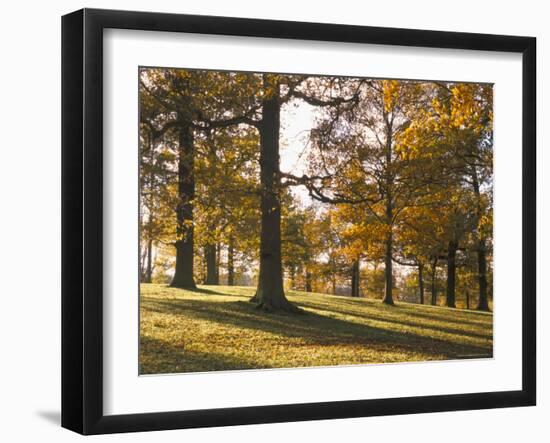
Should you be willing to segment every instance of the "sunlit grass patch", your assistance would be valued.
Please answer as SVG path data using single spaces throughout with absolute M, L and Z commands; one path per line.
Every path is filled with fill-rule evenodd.
M 258 310 L 248 301 L 256 289 L 249 287 L 201 286 L 197 291 L 189 291 L 151 284 L 142 284 L 140 306 L 140 373 L 145 374 L 264 368 L 281 368 L 455 359 L 492 356 L 492 314 L 402 303 L 392 307 L 373 300 L 291 291 L 286 296 L 305 311 L 307 315 L 269 314 Z

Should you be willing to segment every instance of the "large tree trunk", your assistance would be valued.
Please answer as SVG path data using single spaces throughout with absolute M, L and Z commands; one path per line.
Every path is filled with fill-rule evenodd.
M 233 236 L 230 236 L 229 239 L 227 254 L 228 254 L 227 261 L 227 283 L 230 287 L 234 285 L 234 240 Z
M 269 84 L 264 75 L 264 85 L 268 91 L 263 102 L 262 113 L 262 120 L 259 126 L 260 138 L 261 210 L 260 261 L 259 280 L 257 290 L 251 301 L 256 302 L 260 308 L 266 311 L 275 311 L 280 310 L 292 312 L 300 311 L 286 299 L 283 284 L 283 274 L 281 256 L 281 219 L 280 196 L 279 143 L 280 117 L 279 85 Z
M 193 211 L 193 202 L 195 190 L 194 173 L 194 139 L 192 129 L 190 125 L 183 125 L 180 129 L 179 133 L 178 184 L 178 205 L 176 209 L 176 231 L 177 239 L 175 243 L 176 251 L 176 260 L 175 271 L 171 286 L 181 288 L 196 288 L 193 274 L 194 242 Z
M 424 291 L 423 270 L 424 266 L 421 262 L 418 265 L 418 270 L 419 290 L 419 298 L 420 304 L 424 304 Z
M 206 274 L 205 285 L 218 285 L 219 283 L 218 276 L 216 270 L 217 265 L 217 261 L 216 244 L 207 244 L 204 248 L 206 267 Z
M 351 271 L 351 296 L 354 297 L 359 297 L 360 295 L 360 283 L 359 264 L 359 260 L 354 260 L 352 264 Z
M 447 264 L 447 279 L 446 302 L 446 306 L 454 308 L 456 307 L 455 286 L 456 288 L 456 253 L 458 246 L 458 242 L 454 241 L 450 241 L 448 245 Z

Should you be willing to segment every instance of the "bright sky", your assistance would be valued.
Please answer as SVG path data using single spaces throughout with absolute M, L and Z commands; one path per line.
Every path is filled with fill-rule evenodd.
M 316 111 L 315 107 L 301 101 L 293 101 L 283 106 L 281 110 L 280 152 L 280 162 L 281 171 L 300 176 L 308 171 L 306 166 L 309 131 L 314 127 Z M 307 191 L 304 186 L 295 186 L 290 189 L 294 195 L 299 198 L 304 206 L 308 206 L 312 201 Z

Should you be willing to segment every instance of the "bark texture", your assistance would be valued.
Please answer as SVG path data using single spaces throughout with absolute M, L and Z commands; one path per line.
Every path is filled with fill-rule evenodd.
M 195 288 L 193 261 L 194 247 L 193 206 L 193 201 L 195 192 L 194 169 L 194 140 L 191 126 L 184 124 L 180 129 L 179 133 L 178 184 L 178 193 L 179 199 L 176 211 L 176 219 L 177 223 L 176 227 L 177 239 L 175 243 L 176 251 L 176 260 L 175 271 L 171 286 L 181 288 Z

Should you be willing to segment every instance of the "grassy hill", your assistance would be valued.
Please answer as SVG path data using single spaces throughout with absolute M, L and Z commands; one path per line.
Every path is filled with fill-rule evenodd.
M 140 374 L 264 368 L 300 367 L 491 357 L 493 315 L 487 313 L 403 303 L 391 307 L 374 300 L 292 291 L 287 292 L 288 298 L 307 312 L 303 315 L 267 314 L 258 310 L 248 301 L 256 289 L 250 287 L 200 286 L 196 292 L 170 288 L 165 285 L 142 284 L 140 310 L 141 343 L 140 348 Z

